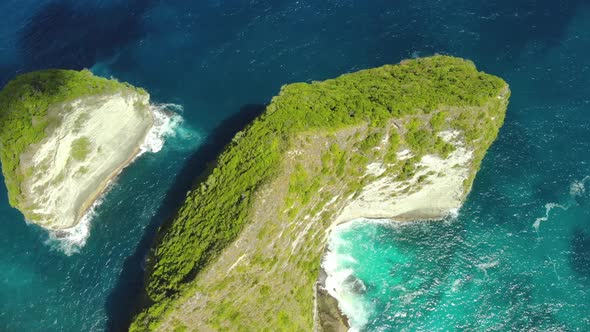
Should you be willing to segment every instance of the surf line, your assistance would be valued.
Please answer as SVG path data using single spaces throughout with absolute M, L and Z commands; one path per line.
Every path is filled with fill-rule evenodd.
M 109 181 L 105 189 L 89 208 L 80 220 L 78 224 L 71 228 L 54 231 L 48 231 L 48 238 L 44 243 L 62 252 L 68 256 L 78 253 L 85 245 L 90 235 L 91 222 L 97 215 L 97 209 L 104 201 L 105 196 L 112 189 L 117 177 L 119 176 L 123 169 L 130 165 L 141 156 L 146 153 L 156 153 L 162 150 L 166 138 L 175 134 L 175 131 L 184 120 L 178 112 L 182 112 L 183 108 L 181 105 L 171 104 L 151 104 L 150 108 L 155 123 L 146 136 L 145 140 L 139 147 L 140 151 L 120 172 Z

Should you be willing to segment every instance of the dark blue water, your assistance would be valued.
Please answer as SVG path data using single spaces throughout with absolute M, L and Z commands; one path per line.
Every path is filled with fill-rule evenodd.
M 199 170 L 242 119 L 253 116 L 285 83 L 325 79 L 347 72 L 437 52 L 471 58 L 484 70 L 504 77 L 511 85 L 513 94 L 504 129 L 487 156 L 472 193 L 458 219 L 445 224 L 420 224 L 403 228 L 367 225 L 344 236 L 372 238 L 371 247 L 350 252 L 357 257 L 376 252 L 391 254 L 389 262 L 354 266 L 365 280 L 370 291 L 357 301 L 370 304 L 365 328 L 382 330 L 464 328 L 479 329 L 589 329 L 590 231 L 588 208 L 590 199 L 583 189 L 572 195 L 569 188 L 590 175 L 590 56 L 590 1 L 490 1 L 282 0 L 132 1 L 99 0 L 89 1 L 5 0 L 0 3 L 0 82 L 4 83 L 18 73 L 49 67 L 91 68 L 98 74 L 114 77 L 148 89 L 154 101 L 182 104 L 184 123 L 159 154 L 146 154 L 123 173 L 96 213 L 87 245 L 69 257 L 39 228 L 26 224 L 20 214 L 8 206 L 5 189 L 0 192 L 0 331 L 98 331 L 122 328 L 129 315 L 129 308 L 141 284 L 141 262 L 155 227 L 171 213 Z M 537 218 L 545 216 L 547 203 L 558 203 L 570 209 L 554 208 L 536 230 L 533 226 Z

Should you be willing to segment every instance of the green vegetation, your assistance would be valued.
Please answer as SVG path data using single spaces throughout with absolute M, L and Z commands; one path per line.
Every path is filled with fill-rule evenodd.
M 430 125 L 432 129 L 432 130 L 437 131 L 441 129 L 449 115 L 448 112 L 444 111 L 440 111 L 433 114 L 430 120 Z
M 400 143 L 400 135 L 396 132 L 398 131 L 391 131 L 389 136 L 387 150 L 384 157 L 384 162 L 388 164 L 396 163 L 397 159 L 397 154 Z
M 376 147 L 382 139 L 382 135 L 383 136 L 381 132 L 374 132 L 370 134 L 365 138 L 365 139 L 360 142 L 359 150 L 364 153 L 366 153 L 372 148 Z
M 88 113 L 82 113 L 84 114 L 80 114 L 80 115 L 76 120 L 74 124 L 74 132 L 79 132 L 84 124 L 89 120 L 90 116 Z
M 90 154 L 91 150 L 91 144 L 90 140 L 86 137 L 80 137 L 72 142 L 71 147 L 71 157 L 76 160 L 78 161 L 82 161 L 86 159 L 86 157 Z
M 11 205 L 17 207 L 27 216 L 27 210 L 21 192 L 21 184 L 25 176 L 24 172 L 20 167 L 20 157 L 33 144 L 38 143 L 46 136 L 47 132 L 59 124 L 59 116 L 51 112 L 51 108 L 56 108 L 63 104 L 85 96 L 89 96 L 113 93 L 122 89 L 133 89 L 145 95 L 145 90 L 137 89 L 127 84 L 94 76 L 90 71 L 54 70 L 45 70 L 20 75 L 6 85 L 0 93 L 0 158 Z
M 389 141 L 382 158 L 389 163 L 396 163 L 396 152 L 400 146 L 409 146 L 416 154 L 437 153 L 445 157 L 454 148 L 436 136 L 439 131 L 451 128 L 465 131 L 466 142 L 482 159 L 503 121 L 506 96 L 496 98 L 508 92 L 506 83 L 497 77 L 477 71 L 473 63 L 462 59 L 444 56 L 434 56 L 344 75 L 339 78 L 310 84 L 298 83 L 284 86 L 262 115 L 243 131 L 239 133 L 219 157 L 207 180 L 194 188 L 172 222 L 160 231 L 160 238 L 149 260 L 146 292 L 150 300 L 149 307 L 137 316 L 131 327 L 132 331 L 156 330 L 161 320 L 173 306 L 175 300 L 191 289 L 191 281 L 229 244 L 234 240 L 251 218 L 250 213 L 258 190 L 278 176 L 285 154 L 299 137 L 315 133 L 327 135 L 349 128 L 368 125 L 367 133 L 357 137 L 364 140 L 355 146 L 359 153 L 352 153 L 333 143 L 322 157 L 319 172 L 339 177 L 352 171 L 361 176 L 373 148 L 379 145 L 384 136 L 384 130 L 394 119 L 403 124 L 406 132 L 401 136 L 395 129 L 390 130 Z M 295 165 L 290 180 L 286 204 L 302 206 L 318 196 L 319 181 L 328 181 L 312 174 L 302 165 Z M 406 178 L 415 172 L 417 156 L 392 166 L 391 170 Z M 280 327 L 286 330 L 299 330 L 287 311 L 267 313 L 271 317 L 279 317 Z M 310 284 L 295 291 L 296 301 L 307 301 L 312 298 Z M 317 260 L 301 260 L 302 268 L 312 274 L 317 273 Z M 239 313 L 229 307 L 219 312 L 232 321 L 239 321 Z M 349 187 L 352 194 L 362 186 L 362 182 L 357 181 Z M 312 303 L 302 304 L 302 308 L 310 308 Z M 438 115 L 443 110 L 449 114 Z M 223 307 L 232 306 L 228 301 Z M 480 158 L 474 164 L 479 167 Z M 327 199 L 320 197 L 320 203 Z
M 439 129 L 443 128 L 444 118 L 437 115 L 442 113 L 436 113 L 431 118 L 430 122 L 431 126 L 428 126 L 416 118 L 412 119 L 406 127 L 407 131 L 405 137 L 405 141 L 416 156 L 420 157 L 427 153 L 432 153 L 437 154 L 444 158 L 445 158 L 456 149 L 452 144 L 444 141 L 441 137 L 437 135 Z
M 79 176 L 87 174 L 89 171 L 88 167 L 83 166 L 79 168 L 78 167 L 77 173 L 76 171 L 75 176 Z

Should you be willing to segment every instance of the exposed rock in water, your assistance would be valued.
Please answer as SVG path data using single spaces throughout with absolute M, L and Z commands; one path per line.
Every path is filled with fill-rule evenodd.
M 367 289 L 363 281 L 351 274 L 344 281 L 344 285 L 350 289 L 350 291 L 356 294 L 361 295 L 366 293 Z
M 314 326 L 316 331 L 321 332 L 330 332 L 334 331 L 336 332 L 347 331 L 350 327 L 348 319 L 345 314 L 342 313 L 338 305 L 338 301 L 326 291 L 325 284 L 327 275 L 323 268 L 320 268 L 318 279 L 315 285 L 315 289 Z

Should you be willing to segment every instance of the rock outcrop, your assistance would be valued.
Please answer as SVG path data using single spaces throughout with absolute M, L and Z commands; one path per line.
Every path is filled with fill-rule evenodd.
M 62 71 L 45 71 L 23 75 L 7 85 L 1 93 L 0 123 L 4 129 L 17 123 L 21 128 L 4 131 L 1 139 L 2 163 L 12 205 L 19 209 L 27 219 L 47 229 L 60 230 L 75 226 L 89 208 L 105 189 L 111 179 L 133 160 L 140 151 L 140 147 L 154 123 L 149 104 L 149 95 L 144 91 L 119 82 L 96 77 L 88 72 Z

